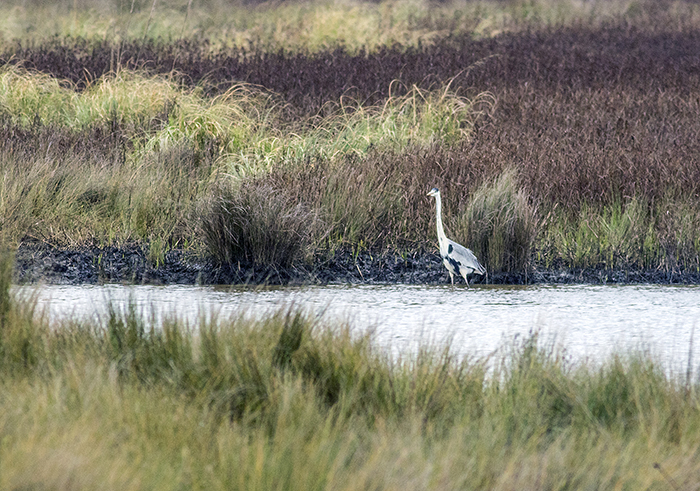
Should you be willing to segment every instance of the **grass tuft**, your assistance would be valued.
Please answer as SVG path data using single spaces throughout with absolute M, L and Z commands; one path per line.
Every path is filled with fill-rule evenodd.
M 531 203 L 531 199 L 520 185 L 516 169 L 507 169 L 493 181 L 485 183 L 475 191 L 464 211 L 458 219 L 455 229 L 462 232 L 466 242 L 489 271 L 495 272 L 506 271 L 526 271 L 530 264 L 531 251 L 537 231 L 537 222 L 535 208 Z
M 654 263 L 658 256 L 658 243 L 648 205 L 638 198 L 633 198 L 623 205 L 616 201 L 612 206 L 597 210 L 587 206 L 582 207 L 577 217 L 571 221 L 566 217 L 558 217 L 558 222 L 549 227 L 548 232 L 555 242 L 552 247 L 565 257 L 566 262 L 574 267 L 602 267 L 607 268 L 620 267 L 624 268 L 649 266 Z
M 33 320 L 35 316 L 34 305 L 29 298 L 23 302 L 18 302 L 14 299 L 10 290 L 12 279 L 14 260 L 13 254 L 8 249 L 1 249 L 0 254 L 0 371 L 19 376 L 30 373 L 46 362 L 47 353 L 45 344 L 46 326 Z
M 14 258 L 12 254 L 6 250 L 4 246 L 0 246 L 0 331 L 4 330 L 5 325 L 9 324 L 9 315 L 13 304 L 10 297 L 10 288 L 12 281 L 12 277 L 14 262 Z
M 235 186 L 220 186 L 206 204 L 204 214 L 201 220 L 201 227 L 204 243 L 210 253 L 221 262 L 227 264 L 241 263 L 258 265 L 268 269 L 286 268 L 306 260 L 312 249 L 323 233 L 323 224 L 316 212 L 303 204 L 292 199 L 283 190 L 252 180 L 245 180 Z

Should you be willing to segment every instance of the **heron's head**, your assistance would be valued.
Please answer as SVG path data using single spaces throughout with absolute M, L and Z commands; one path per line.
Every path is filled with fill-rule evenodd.
M 438 196 L 440 193 L 438 189 L 439 188 L 432 188 L 430 192 L 429 192 L 427 196 Z

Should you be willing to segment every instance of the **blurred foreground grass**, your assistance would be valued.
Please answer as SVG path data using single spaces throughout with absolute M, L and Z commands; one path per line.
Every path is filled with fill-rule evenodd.
M 700 450 L 700 388 L 696 380 L 668 374 L 649 352 L 617 353 L 598 364 L 572 363 L 555 347 L 542 342 L 536 335 L 509 342 L 488 358 L 458 357 L 450 346 L 423 345 L 415 352 L 391 356 L 376 344 L 371 334 L 354 334 L 343 321 L 323 322 L 294 307 L 283 307 L 260 321 L 246 320 L 243 315 L 203 319 L 190 326 L 173 317 L 157 328 L 130 306 L 111 306 L 109 314 L 100 320 L 47 325 L 29 296 L 19 300 L 8 293 L 12 256 L 3 253 L 0 262 L 0 486 L 5 489 L 353 489 L 668 489 L 670 484 L 655 465 L 681 486 L 691 488 L 700 477 L 697 454 Z

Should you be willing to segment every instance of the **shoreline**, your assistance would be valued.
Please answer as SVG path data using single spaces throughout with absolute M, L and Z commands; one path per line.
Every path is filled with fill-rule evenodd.
M 15 254 L 15 266 L 14 281 L 21 284 L 43 283 L 72 285 L 111 283 L 152 284 L 197 284 L 204 285 L 227 284 L 245 285 L 364 284 L 449 284 L 449 277 L 436 252 L 418 252 L 403 255 L 395 252 L 376 254 L 365 252 L 354 254 L 348 251 L 339 251 L 330 259 L 319 260 L 309 265 L 280 270 L 241 265 L 219 265 L 212 260 L 181 249 L 172 249 L 165 254 L 162 263 L 154 264 L 148 259 L 146 247 L 137 243 L 128 243 L 121 246 L 60 248 L 42 244 L 20 244 Z M 569 268 L 545 269 L 536 266 L 528 273 L 493 273 L 484 278 L 477 275 L 470 276 L 470 284 L 508 284 L 513 285 L 550 284 L 700 284 L 700 271 L 667 271 L 638 269 L 604 268 L 573 269 Z

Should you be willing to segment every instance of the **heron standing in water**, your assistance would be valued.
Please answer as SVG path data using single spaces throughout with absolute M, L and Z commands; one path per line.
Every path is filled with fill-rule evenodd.
M 440 192 L 437 188 L 433 188 L 427 195 L 435 197 L 436 203 L 436 220 L 440 254 L 449 273 L 452 284 L 454 285 L 454 275 L 458 274 L 462 276 L 469 288 L 467 275 L 474 273 L 481 275 L 485 275 L 487 273 L 485 268 L 479 262 L 471 250 L 447 238 L 444 232 L 441 214 L 441 199 Z

